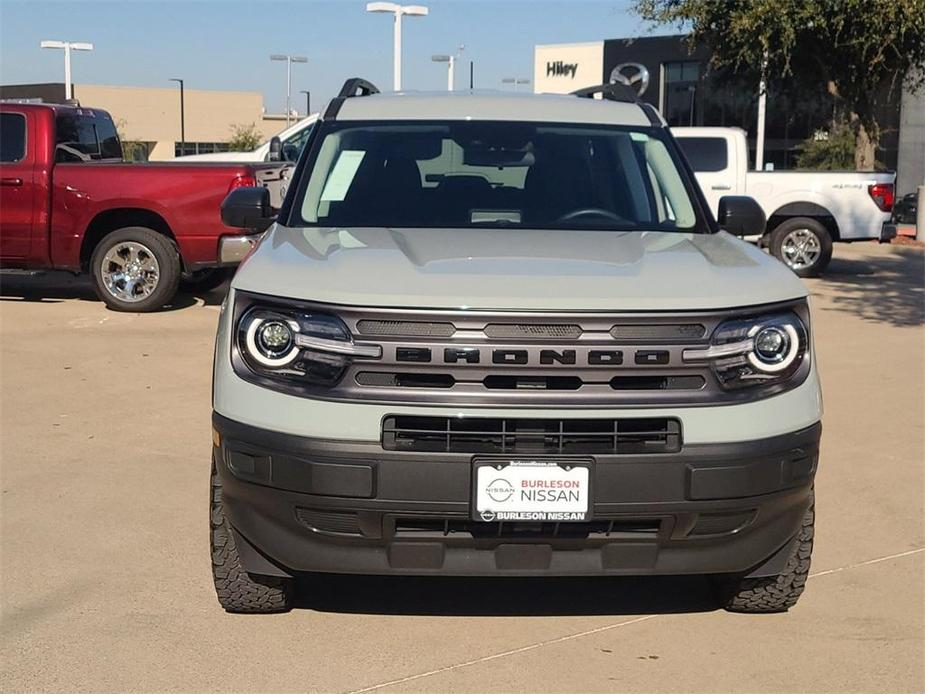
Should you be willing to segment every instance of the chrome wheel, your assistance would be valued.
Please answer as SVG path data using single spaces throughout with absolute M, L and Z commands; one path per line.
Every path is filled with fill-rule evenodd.
M 132 241 L 125 241 L 116 244 L 108 250 L 102 260 L 100 270 L 103 285 L 111 295 L 121 301 L 130 302 L 138 302 L 148 297 L 157 287 L 160 277 L 160 266 L 154 254 L 146 245 Z
M 781 252 L 783 259 L 788 266 L 794 269 L 803 269 L 811 267 L 816 264 L 822 253 L 822 246 L 818 237 L 812 230 L 801 228 L 789 232 L 784 238 L 781 244 Z

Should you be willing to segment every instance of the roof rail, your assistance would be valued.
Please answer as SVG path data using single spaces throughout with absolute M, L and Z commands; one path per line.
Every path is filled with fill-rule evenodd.
M 620 83 L 607 83 L 583 88 L 570 93 L 581 98 L 592 98 L 599 93 L 603 99 L 629 103 L 638 103 L 639 99 L 636 93 L 628 86 Z
M 372 83 L 362 78 L 350 78 L 344 83 L 337 97 L 346 98 L 357 96 L 356 92 L 360 89 L 360 96 L 366 96 L 379 93 L 379 89 Z
M 653 106 L 641 100 L 630 86 L 620 83 L 608 83 L 584 88 L 571 92 L 572 95 L 582 98 L 592 98 L 599 93 L 603 99 L 626 103 L 633 103 L 639 106 L 647 117 L 651 125 L 658 127 L 664 125 L 657 112 Z
M 379 89 L 372 83 L 362 78 L 354 77 L 346 80 L 338 94 L 329 104 L 324 114 L 323 120 L 335 120 L 338 113 L 345 99 L 360 96 L 367 96 L 379 93 Z

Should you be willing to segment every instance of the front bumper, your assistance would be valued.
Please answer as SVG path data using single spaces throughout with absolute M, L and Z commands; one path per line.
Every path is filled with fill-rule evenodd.
M 236 265 L 240 263 L 254 247 L 263 235 L 263 233 L 255 234 L 233 236 L 224 236 L 219 239 L 219 262 L 223 265 Z
M 335 441 L 282 434 L 235 422 L 215 413 L 212 420 L 221 444 L 213 447 L 213 458 L 221 480 L 225 510 L 234 528 L 245 569 L 256 574 L 287 575 L 302 571 L 380 574 L 505 575 L 593 575 L 716 573 L 742 572 L 757 576 L 779 573 L 808 506 L 817 463 L 821 424 L 759 441 L 686 445 L 676 454 L 596 456 L 592 468 L 594 499 L 591 521 L 585 524 L 491 524 L 470 521 L 472 455 L 387 452 L 377 443 Z

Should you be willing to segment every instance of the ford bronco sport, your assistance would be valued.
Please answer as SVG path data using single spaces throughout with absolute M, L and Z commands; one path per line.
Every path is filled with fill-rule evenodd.
M 332 101 L 302 154 L 284 204 L 274 219 L 264 189 L 233 190 L 222 205 L 225 224 L 268 232 L 237 272 L 221 314 L 215 350 L 211 527 L 213 574 L 220 604 L 231 612 L 270 612 L 289 608 L 300 572 L 481 576 L 710 574 L 727 609 L 749 612 L 782 611 L 797 603 L 807 577 L 813 534 L 813 483 L 818 457 L 822 409 L 805 287 L 785 265 L 738 238 L 763 229 L 764 216 L 751 198 L 726 197 L 715 221 L 661 115 L 616 84 L 568 95 L 542 96 L 476 92 L 379 94 L 370 83 L 353 78 Z

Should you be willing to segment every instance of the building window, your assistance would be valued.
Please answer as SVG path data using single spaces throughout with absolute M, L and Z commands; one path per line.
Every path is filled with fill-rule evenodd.
M 190 155 L 222 152 L 229 151 L 229 147 L 228 143 L 220 142 L 185 142 L 185 148 L 181 147 L 181 143 L 177 142 L 175 145 L 175 157 Z
M 663 105 L 662 112 L 668 122 L 669 126 L 691 126 L 697 124 L 698 109 L 697 104 L 701 73 L 701 63 L 697 61 L 684 61 L 663 63 L 664 84 Z

